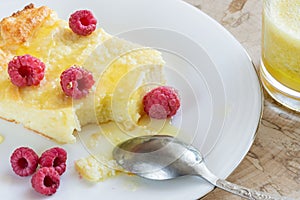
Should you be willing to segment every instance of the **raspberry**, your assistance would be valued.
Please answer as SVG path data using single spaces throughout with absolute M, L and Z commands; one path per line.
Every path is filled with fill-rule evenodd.
M 71 97 L 75 99 L 79 99 L 88 95 L 89 91 L 95 82 L 91 73 L 81 68 L 74 66 L 72 66 L 72 67 L 66 70 L 62 73 L 60 77 L 61 81 L 60 82 L 62 89 L 66 95 Z
M 14 57 L 8 64 L 8 73 L 10 77 L 13 84 L 19 87 L 29 86 L 33 85 L 37 86 L 44 77 L 45 65 L 45 64 L 37 58 L 34 57 L 27 54 L 26 55 Z
M 34 173 L 35 172 L 38 165 L 38 156 L 31 148 L 25 147 L 19 147 L 13 152 L 10 158 L 10 162 L 13 170 L 17 175 L 24 177 L 24 176 L 28 176 Z
M 78 10 L 71 15 L 69 19 L 69 26 L 73 32 L 79 35 L 86 36 L 91 34 L 96 28 L 97 21 L 95 17 L 93 15 L 91 11 L 87 10 Z
M 48 150 L 43 153 L 42 154 L 39 160 L 40 167 L 52 167 L 61 175 L 65 172 L 66 168 L 67 153 L 66 152 L 64 149 L 57 147 L 55 147 Z
M 171 117 L 175 115 L 180 106 L 180 101 L 176 91 L 173 88 L 164 86 L 160 86 L 152 90 L 145 95 L 143 99 L 144 111 L 152 118 L 161 119 L 165 119 Z
M 52 167 L 42 167 L 32 176 L 31 181 L 32 187 L 39 193 L 50 196 L 56 192 L 60 184 L 60 177 L 57 171 Z

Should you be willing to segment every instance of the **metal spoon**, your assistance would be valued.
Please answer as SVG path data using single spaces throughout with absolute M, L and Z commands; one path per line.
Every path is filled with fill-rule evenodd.
M 206 166 L 202 156 L 198 150 L 192 146 L 184 143 L 171 136 L 161 135 L 154 136 L 143 136 L 130 139 L 116 146 L 113 152 L 113 156 L 119 165 L 129 172 L 133 173 L 141 177 L 154 180 L 165 180 L 187 175 L 193 175 L 202 177 L 215 186 L 245 198 L 255 200 L 270 200 L 289 199 L 284 197 L 276 196 L 246 188 L 229 182 L 225 180 L 220 179 L 210 172 Z

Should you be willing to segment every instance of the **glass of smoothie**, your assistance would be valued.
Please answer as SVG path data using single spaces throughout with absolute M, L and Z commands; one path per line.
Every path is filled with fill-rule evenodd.
M 293 110 L 300 111 L 300 0 L 263 0 L 263 10 L 262 33 L 262 54 L 260 72 L 262 82 L 265 88 L 273 98 L 282 104 Z

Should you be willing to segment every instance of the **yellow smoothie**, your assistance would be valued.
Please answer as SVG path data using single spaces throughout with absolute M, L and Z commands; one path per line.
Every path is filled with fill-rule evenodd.
M 266 3 L 263 15 L 263 29 L 262 60 L 265 67 L 270 74 L 278 81 L 284 85 L 296 91 L 300 92 L 300 0 L 272 0 L 264 2 Z

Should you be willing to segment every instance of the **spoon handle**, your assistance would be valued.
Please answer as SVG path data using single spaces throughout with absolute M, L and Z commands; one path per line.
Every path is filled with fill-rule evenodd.
M 254 190 L 238 185 L 232 183 L 222 179 L 218 179 L 216 182 L 216 186 L 227 191 L 235 194 L 248 199 L 253 200 L 293 200 L 285 197 L 275 196 L 259 191 L 255 190 Z
M 269 194 L 259 191 L 247 188 L 227 181 L 223 179 L 221 179 L 215 176 L 206 166 L 204 162 L 200 162 L 195 165 L 193 169 L 196 171 L 195 175 L 201 176 L 209 182 L 218 187 L 229 192 L 251 200 L 293 200 L 290 198 L 278 196 L 277 196 Z

